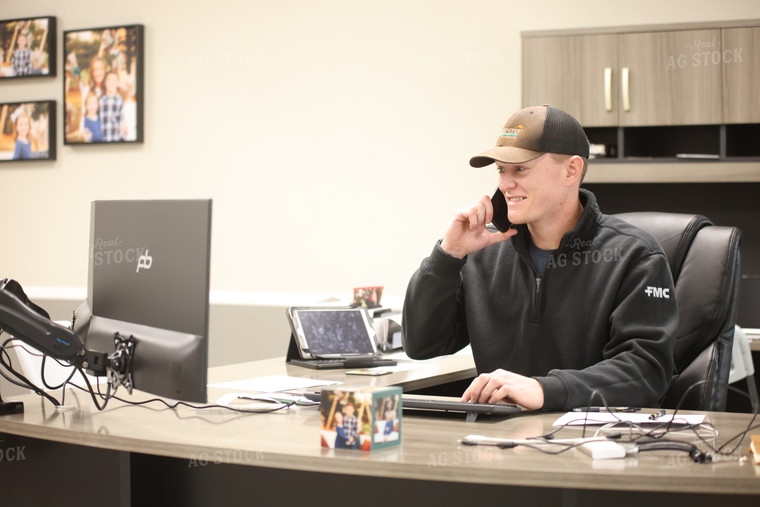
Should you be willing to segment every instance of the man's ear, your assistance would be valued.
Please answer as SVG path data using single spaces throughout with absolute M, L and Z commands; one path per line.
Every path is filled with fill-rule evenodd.
M 580 183 L 582 179 L 583 175 L 584 161 L 582 157 L 575 155 L 568 158 L 565 162 L 565 178 L 567 183 L 570 184 Z

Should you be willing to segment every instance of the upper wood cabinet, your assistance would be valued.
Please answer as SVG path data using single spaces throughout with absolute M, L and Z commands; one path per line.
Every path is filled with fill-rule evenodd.
M 760 20 L 676 24 L 656 26 L 522 32 L 522 106 L 547 104 L 566 110 L 581 122 L 594 148 L 594 157 L 586 181 L 607 182 L 760 181 L 760 79 Z
M 621 103 L 619 110 L 620 125 L 631 126 L 721 124 L 721 61 L 715 62 L 711 57 L 713 50 L 720 46 L 721 30 L 712 30 L 655 32 L 622 34 L 619 38 L 620 89 Z
M 728 28 L 722 30 L 722 42 L 723 78 L 722 82 L 723 122 L 727 124 L 742 123 L 760 123 L 760 28 L 754 27 Z
M 617 35 L 582 35 L 562 37 L 529 37 L 523 39 L 522 78 L 523 106 L 547 104 L 563 109 L 577 118 L 583 125 L 596 126 L 618 126 L 618 94 L 613 93 L 613 80 L 618 68 Z
M 548 104 L 564 109 L 578 118 L 587 127 L 695 125 L 760 122 L 760 59 L 760 28 L 744 26 L 735 28 L 722 26 L 688 29 L 683 25 L 669 25 L 662 27 L 644 27 L 605 29 L 605 33 L 592 33 L 590 29 L 578 34 L 567 32 L 524 32 L 522 54 L 523 105 Z

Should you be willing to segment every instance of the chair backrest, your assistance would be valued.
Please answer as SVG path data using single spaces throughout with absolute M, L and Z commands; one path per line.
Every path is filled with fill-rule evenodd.
M 671 213 L 640 212 L 619 214 L 618 217 L 648 232 L 660 242 L 668 258 L 675 284 L 679 315 L 679 323 L 676 334 L 675 355 L 676 374 L 662 405 L 667 408 L 676 408 L 679 404 L 682 409 L 721 411 L 725 409 L 734 331 L 736 300 L 741 272 L 740 245 L 741 233 L 738 228 L 715 226 L 703 216 Z

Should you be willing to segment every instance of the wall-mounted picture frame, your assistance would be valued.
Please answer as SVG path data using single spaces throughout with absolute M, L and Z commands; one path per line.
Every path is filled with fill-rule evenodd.
M 14 78 L 47 77 L 56 76 L 56 42 L 57 38 L 56 25 L 56 17 L 41 17 L 5 20 L 0 20 L 0 81 Z
M 114 143 L 143 143 L 143 107 L 144 25 L 126 25 L 78 30 L 63 31 L 64 87 L 64 106 L 63 110 L 64 144 L 68 145 Z
M 56 160 L 56 154 L 56 101 L 52 100 L 6 103 L 0 103 L 0 162 L 39 160 Z

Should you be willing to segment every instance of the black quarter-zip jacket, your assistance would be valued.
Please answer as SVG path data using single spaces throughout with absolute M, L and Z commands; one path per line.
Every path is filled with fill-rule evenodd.
M 544 390 L 544 410 L 562 410 L 603 403 L 601 398 L 590 399 L 594 390 L 602 394 L 609 405 L 656 406 L 669 386 L 673 372 L 673 354 L 678 316 L 674 286 L 666 257 L 657 241 L 645 232 L 617 218 L 601 214 L 593 194 L 581 188 L 582 217 L 574 229 L 565 234 L 558 249 L 553 252 L 542 276 L 534 268 L 529 253 L 529 233 L 526 225 L 517 225 L 518 235 L 459 260 L 445 253 L 438 243 L 411 278 L 406 295 L 402 320 L 404 349 L 411 358 L 423 359 L 454 353 L 470 343 L 478 373 L 488 373 L 500 368 L 537 379 Z

